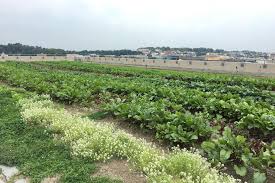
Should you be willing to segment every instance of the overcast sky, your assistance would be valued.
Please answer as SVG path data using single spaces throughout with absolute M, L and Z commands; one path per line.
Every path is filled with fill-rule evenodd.
M 193 47 L 203 47 L 222 48 L 228 50 L 239 50 L 246 49 L 260 51 L 270 51 L 275 52 L 275 0 L 0 0 L 0 44 L 14 43 L 19 42 L 25 44 L 59 48 L 80 50 L 85 49 L 120 49 L 124 48 L 135 49 L 139 47 L 150 46 Z

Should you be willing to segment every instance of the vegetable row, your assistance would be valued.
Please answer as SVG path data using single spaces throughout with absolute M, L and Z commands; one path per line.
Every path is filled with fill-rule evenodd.
M 178 80 L 192 82 L 198 82 L 220 84 L 224 84 L 232 86 L 243 86 L 248 88 L 252 88 L 256 87 L 262 90 L 270 90 L 275 91 L 275 78 L 265 78 L 240 75 L 210 73 L 181 71 L 181 72 L 176 71 L 154 70 L 150 70 L 142 68 L 128 67 L 119 66 L 103 65 L 90 63 L 76 62 L 64 61 L 58 62 L 52 61 L 54 62 L 33 62 L 33 64 L 45 66 L 49 66 L 53 68 L 65 69 L 79 71 L 87 72 L 106 73 L 115 75 L 131 77 L 135 76 L 136 77 L 159 78 L 163 78 L 171 80 Z
M 155 132 L 157 138 L 166 140 L 176 144 L 192 145 L 202 143 L 202 148 L 207 156 L 215 161 L 221 161 L 225 163 L 230 163 L 233 161 L 236 165 L 235 170 L 240 175 L 244 175 L 248 167 L 252 165 L 262 170 L 269 167 L 274 166 L 274 152 L 271 144 L 274 137 L 275 117 L 274 106 L 268 103 L 256 101 L 251 98 L 242 98 L 238 95 L 219 93 L 204 92 L 200 90 L 170 85 L 169 88 L 156 78 L 154 83 L 152 79 L 142 78 L 135 78 L 131 79 L 123 77 L 118 77 L 102 74 L 101 75 L 90 73 L 90 74 L 65 71 L 60 72 L 43 69 L 35 68 L 27 64 L 10 63 L 0 63 L 0 80 L 4 81 L 12 85 L 22 87 L 26 89 L 40 93 L 50 94 L 55 99 L 63 102 L 72 103 L 88 103 L 99 100 L 104 105 L 104 109 L 115 115 L 122 117 L 129 121 L 138 123 L 142 126 L 151 129 Z M 231 140 L 225 143 L 223 139 L 228 139 L 229 129 L 231 134 L 237 145 Z

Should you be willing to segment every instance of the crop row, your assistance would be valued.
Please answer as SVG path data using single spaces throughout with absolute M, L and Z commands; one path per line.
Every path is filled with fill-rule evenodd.
M 227 162 L 235 161 L 249 167 L 251 162 L 256 158 L 263 157 L 267 159 L 267 153 L 261 157 L 261 152 L 268 152 L 269 146 L 260 146 L 263 151 L 256 152 L 255 147 L 250 145 L 255 142 L 247 141 L 245 137 L 263 141 L 268 144 L 272 141 L 275 124 L 274 115 L 274 106 L 268 104 L 263 102 L 257 102 L 251 99 L 242 98 L 237 95 L 205 92 L 199 90 L 180 87 L 171 87 L 163 86 L 161 82 L 150 82 L 145 78 L 138 78 L 131 80 L 128 78 L 122 78 L 105 75 L 88 74 L 67 72 L 64 71 L 60 72 L 34 68 L 26 64 L 8 63 L 0 64 L 0 79 L 12 85 L 22 87 L 40 93 L 50 94 L 53 98 L 63 102 L 74 103 L 86 103 L 99 99 L 106 102 L 105 109 L 114 114 L 138 123 L 143 126 L 154 130 L 158 138 L 167 140 L 179 144 L 188 144 L 199 143 L 205 140 L 203 147 L 208 156 L 220 161 Z M 235 141 L 240 144 L 244 144 L 245 148 L 240 145 L 233 149 L 230 143 L 223 144 L 216 140 L 213 140 L 213 135 L 221 139 L 226 138 L 227 125 L 233 129 L 232 139 L 239 139 Z M 268 167 L 273 160 L 264 163 L 263 158 L 257 161 L 262 167 Z M 244 167 L 235 167 L 241 175 Z M 219 157 L 213 155 L 218 150 Z M 227 149 L 226 153 L 223 149 Z
M 61 138 L 62 142 L 71 146 L 72 155 L 82 157 L 96 161 L 105 161 L 114 157 L 118 158 L 125 159 L 132 164 L 134 168 L 144 173 L 148 179 L 149 182 L 170 183 L 193 183 L 197 182 L 210 183 L 210 182 L 217 183 L 221 182 L 230 183 L 240 182 L 227 175 L 218 173 L 217 169 L 211 168 L 211 164 L 196 152 L 176 149 L 165 154 L 161 152 L 152 145 L 147 143 L 109 125 L 93 122 L 92 124 L 89 119 L 69 114 L 69 113 L 59 109 L 54 104 L 54 103 L 44 96 L 35 96 L 31 99 L 24 99 L 19 101 L 20 105 L 22 106 L 21 113 L 25 121 L 30 124 L 36 124 L 44 126 L 50 129 L 53 133 L 57 133 Z
M 141 77 L 143 78 L 131 77 L 132 78 L 127 77 L 127 79 L 136 80 L 134 81 L 140 82 L 146 80 L 146 82 L 155 83 L 159 85 L 170 87 L 182 87 L 190 89 L 194 89 L 199 90 L 203 92 L 212 92 L 224 94 L 230 94 L 237 95 L 240 97 L 252 98 L 254 100 L 258 101 L 262 101 L 270 104 L 273 105 L 275 104 L 275 95 L 268 91 L 263 91 L 255 87 L 251 88 L 249 88 L 246 86 L 232 86 L 225 84 L 220 83 L 218 84 L 210 83 L 196 82 L 192 82 L 176 80 L 169 80 L 161 78 L 157 78 L 155 77 L 151 78 Z M 60 69 L 64 69 L 62 65 L 53 64 L 55 65 L 51 67 L 51 63 L 50 61 L 48 66 L 48 62 L 38 63 L 35 62 L 28 66 L 31 67 L 41 70 L 50 69 L 50 70 L 55 69 L 55 70 Z M 65 70 L 75 71 L 76 69 L 75 67 L 71 67 L 74 69 L 69 69 L 68 66 L 69 68 L 71 62 L 66 62 L 64 63 L 63 63 L 66 69 Z M 99 73 L 96 71 L 94 72 L 87 72 L 91 74 Z M 103 71 L 99 70 L 101 74 L 106 75 L 106 73 L 103 74 Z M 65 65 L 69 63 L 69 66 Z M 95 65 L 96 69 L 98 65 Z M 90 64 L 86 65 L 90 66 Z M 84 74 L 83 71 L 82 74 Z
M 78 75 L 72 73 L 60 72 L 40 71 L 30 68 L 19 69 L 23 65 L 15 66 L 11 64 L 8 64 L 1 69 L 1 78 L 17 86 L 20 86 L 30 90 L 36 91 L 39 93 L 49 93 L 53 98 L 70 103 L 74 102 L 77 103 L 94 100 L 94 97 L 99 95 L 105 97 L 109 95 L 114 95 L 109 98 L 115 98 L 115 96 L 128 99 L 129 103 L 133 100 L 128 97 L 132 93 L 136 93 L 140 96 L 145 95 L 149 96 L 150 99 L 145 100 L 148 102 L 154 102 L 163 99 L 165 99 L 174 104 L 179 106 L 175 112 L 184 112 L 184 110 L 190 111 L 191 113 L 204 112 L 209 114 L 215 117 L 218 114 L 228 122 L 237 122 L 244 129 L 256 129 L 260 134 L 267 137 L 274 129 L 274 107 L 265 103 L 257 102 L 248 99 L 244 99 L 231 95 L 212 93 L 178 87 L 168 87 L 150 83 L 143 80 L 139 82 L 125 79 L 126 78 L 111 78 L 102 76 Z
M 149 70 L 142 68 L 116 66 L 95 64 L 91 63 L 74 62 L 66 61 L 60 62 L 33 62 L 33 64 L 45 66 L 49 66 L 53 68 L 65 69 L 77 71 L 89 72 L 93 72 L 106 74 L 110 74 L 129 77 L 133 77 L 162 78 L 172 80 L 177 80 L 191 82 L 198 82 L 218 84 L 228 85 L 233 86 L 237 85 L 238 86 L 243 86 L 249 88 L 257 88 L 261 90 L 270 90 L 275 91 L 275 79 L 269 78 L 265 78 L 255 77 L 240 75 L 224 74 L 220 74 L 193 72 L 182 71 L 180 72 L 176 71 L 154 70 Z

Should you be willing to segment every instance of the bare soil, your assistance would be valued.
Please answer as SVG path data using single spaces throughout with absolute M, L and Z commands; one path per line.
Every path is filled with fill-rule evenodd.
M 125 160 L 113 160 L 107 163 L 101 164 L 100 165 L 100 169 L 92 176 L 105 176 L 109 177 L 123 181 L 123 183 L 146 183 L 146 177 L 139 172 L 132 170 L 127 161 Z
M 147 129 L 142 129 L 137 125 L 130 122 L 125 121 L 111 117 L 108 117 L 102 120 L 96 120 L 97 122 L 113 124 L 119 129 L 120 129 L 128 133 L 137 138 L 146 140 L 146 142 L 153 144 L 155 147 L 162 151 L 167 152 L 169 151 L 170 146 L 169 144 L 162 141 L 156 139 L 155 136 L 154 132 Z
M 137 170 L 132 169 L 129 163 L 125 160 L 122 160 L 114 159 L 106 163 L 99 163 L 98 166 L 100 167 L 98 171 L 94 174 L 91 176 L 104 176 L 120 180 L 124 183 L 146 183 L 146 177 L 140 172 L 135 171 Z M 66 111 L 67 111 L 72 114 L 82 116 L 86 116 L 92 113 L 98 112 L 100 110 L 98 109 L 87 108 L 75 105 L 65 105 L 64 107 Z M 123 127 L 123 125 L 118 125 L 123 123 L 118 120 L 114 120 L 113 118 L 109 117 L 103 120 L 96 120 L 94 121 L 99 122 L 113 124 L 118 128 L 130 133 L 134 136 L 140 138 L 144 138 L 144 136 L 139 132 L 134 133 L 134 129 L 133 131 L 130 127 L 130 124 L 128 128 L 127 126 Z M 153 137 L 149 137 L 149 134 L 147 139 L 152 141 Z
M 116 119 L 115 117 L 110 116 L 100 120 L 93 120 L 97 122 L 104 123 L 113 124 L 115 127 L 128 133 L 137 138 L 143 139 L 147 141 L 145 142 L 151 143 L 160 150 L 166 152 L 170 151 L 169 150 L 170 146 L 168 143 L 156 139 L 155 136 L 154 132 L 147 129 L 142 129 L 137 125 L 130 122 L 124 121 L 120 119 Z M 83 116 L 86 116 L 93 113 L 100 111 L 100 109 L 98 108 L 89 108 L 83 107 L 76 105 L 64 105 L 65 110 L 66 110 L 72 114 Z

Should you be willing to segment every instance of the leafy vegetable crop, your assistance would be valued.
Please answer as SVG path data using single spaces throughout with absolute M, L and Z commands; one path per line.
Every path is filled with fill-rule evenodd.
M 54 62 L 32 63 L 6 62 L 0 64 L 0 80 L 12 85 L 42 94 L 48 94 L 55 100 L 66 103 L 77 103 L 85 105 L 100 104 L 103 111 L 122 118 L 129 122 L 138 124 L 142 127 L 150 130 L 155 133 L 156 138 L 167 141 L 174 145 L 199 147 L 202 143 L 202 148 L 207 156 L 211 159 L 225 163 L 234 163 L 236 172 L 240 175 L 244 175 L 248 166 L 252 166 L 263 173 L 266 168 L 274 167 L 274 152 L 271 144 L 274 140 L 275 116 L 273 89 L 274 79 L 254 78 L 255 77 L 189 72 L 182 72 L 147 70 L 137 68 L 115 67 L 73 62 Z M 257 172 L 259 176 L 263 177 L 261 173 Z

